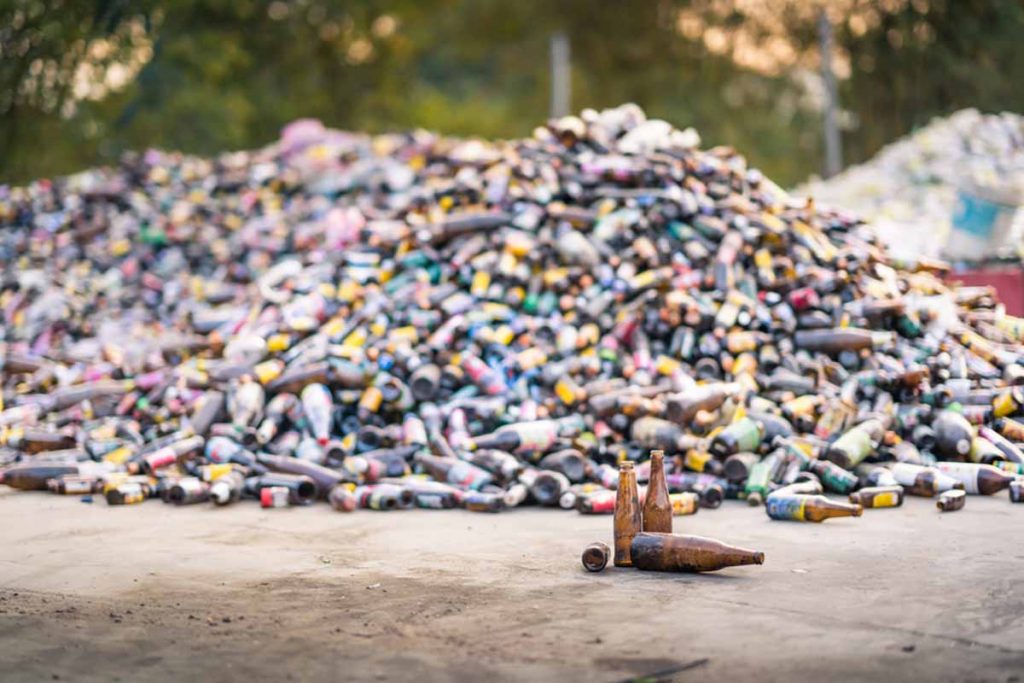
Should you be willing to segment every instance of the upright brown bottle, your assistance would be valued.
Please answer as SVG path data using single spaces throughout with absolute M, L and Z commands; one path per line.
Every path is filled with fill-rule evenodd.
M 664 472 L 664 452 L 659 450 L 651 451 L 649 483 L 642 510 L 641 528 L 645 532 L 671 533 L 673 512 Z
M 631 546 L 633 539 L 641 530 L 641 512 L 639 503 L 636 476 L 633 463 L 628 461 L 621 464 L 614 513 L 614 566 L 633 567 L 631 556 Z
M 764 564 L 764 553 L 728 545 L 716 540 L 699 536 L 652 533 L 645 533 L 635 535 L 631 547 L 633 566 L 642 570 L 678 572 L 708 572 L 739 565 Z

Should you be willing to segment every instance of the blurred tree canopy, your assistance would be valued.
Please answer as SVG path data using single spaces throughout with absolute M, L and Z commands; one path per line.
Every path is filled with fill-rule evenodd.
M 699 129 L 706 144 L 733 144 L 779 183 L 795 183 L 821 168 L 822 144 L 816 20 L 823 7 L 834 24 L 846 162 L 864 160 L 882 145 L 932 118 L 964 107 L 1024 111 L 1024 5 L 1018 0 L 647 0 L 637 2 L 461 0 L 362 0 L 344 3 L 321 0 L 0 0 L 0 182 L 18 182 L 114 161 L 125 150 L 154 146 L 207 154 L 262 145 L 275 138 L 282 125 L 299 116 L 314 116 L 333 126 L 376 131 L 423 127 L 454 134 L 505 137 L 524 135 L 547 117 L 549 104 L 548 41 L 552 32 L 565 31 L 572 47 L 572 101 L 574 109 L 638 102 L 652 115 Z

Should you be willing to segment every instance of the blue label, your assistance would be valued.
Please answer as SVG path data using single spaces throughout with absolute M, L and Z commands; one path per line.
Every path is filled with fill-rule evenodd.
M 993 231 L 1001 209 L 999 205 L 961 191 L 958 195 L 957 205 L 954 212 L 952 224 L 954 229 L 984 239 L 990 237 Z
M 782 520 L 803 520 L 803 513 L 804 501 L 802 497 L 790 496 L 770 497 L 766 500 L 766 512 L 770 518 Z

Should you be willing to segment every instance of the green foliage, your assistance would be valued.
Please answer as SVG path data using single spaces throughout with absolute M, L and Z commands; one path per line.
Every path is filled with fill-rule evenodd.
M 524 135 L 549 115 L 548 38 L 553 31 L 566 31 L 572 46 L 573 108 L 602 107 L 635 100 L 651 114 L 699 130 L 706 144 L 729 144 L 748 154 L 751 162 L 782 183 L 795 183 L 821 167 L 820 115 L 802 105 L 800 87 L 787 75 L 754 74 L 679 32 L 676 11 L 699 3 L 667 0 L 620 3 L 567 0 L 563 2 L 472 0 L 327 1 L 191 0 L 0 0 L 0 181 L 20 181 L 114 161 L 124 150 L 156 146 L 206 154 L 261 145 L 275 138 L 282 125 L 299 116 L 314 116 L 333 126 L 377 131 L 422 127 L 455 134 L 500 137 Z M 879 24 L 857 34 L 845 24 L 836 26 L 836 43 L 851 55 L 853 75 L 841 84 L 842 103 L 861 125 L 843 137 L 848 161 L 866 158 L 884 143 L 935 116 L 966 106 L 1024 110 L 1024 92 L 1017 85 L 1024 75 L 1024 8 L 1015 0 L 934 0 L 896 3 Z M 102 67 L 147 56 L 128 84 L 95 99 L 74 96 L 75 73 L 83 62 Z M 792 42 L 808 54 L 816 49 L 813 22 L 791 8 L 780 12 Z M 707 20 L 732 32 L 750 22 L 739 10 Z M 89 47 L 101 41 L 109 47 L 98 60 Z M 32 73 L 36 62 L 46 65 L 47 80 Z

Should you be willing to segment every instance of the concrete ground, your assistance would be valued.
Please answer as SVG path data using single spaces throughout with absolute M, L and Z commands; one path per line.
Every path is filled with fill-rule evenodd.
M 254 504 L 178 509 L 156 502 L 122 508 L 0 488 L 0 679 L 15 680 L 411 680 L 422 681 L 539 680 L 790 681 L 801 680 L 1024 681 L 1024 506 L 1012 506 L 1003 494 L 991 499 L 972 497 L 961 512 L 940 514 L 929 499 L 909 499 L 902 509 L 866 511 L 863 518 L 830 520 L 821 525 L 777 522 L 737 501 L 676 521 L 677 531 L 705 535 L 766 552 L 766 564 L 703 575 L 657 574 L 611 568 L 594 576 L 579 566 L 580 551 L 591 540 L 611 541 L 611 518 L 528 508 L 496 515 L 429 511 L 339 514 L 326 507 L 264 511 Z

